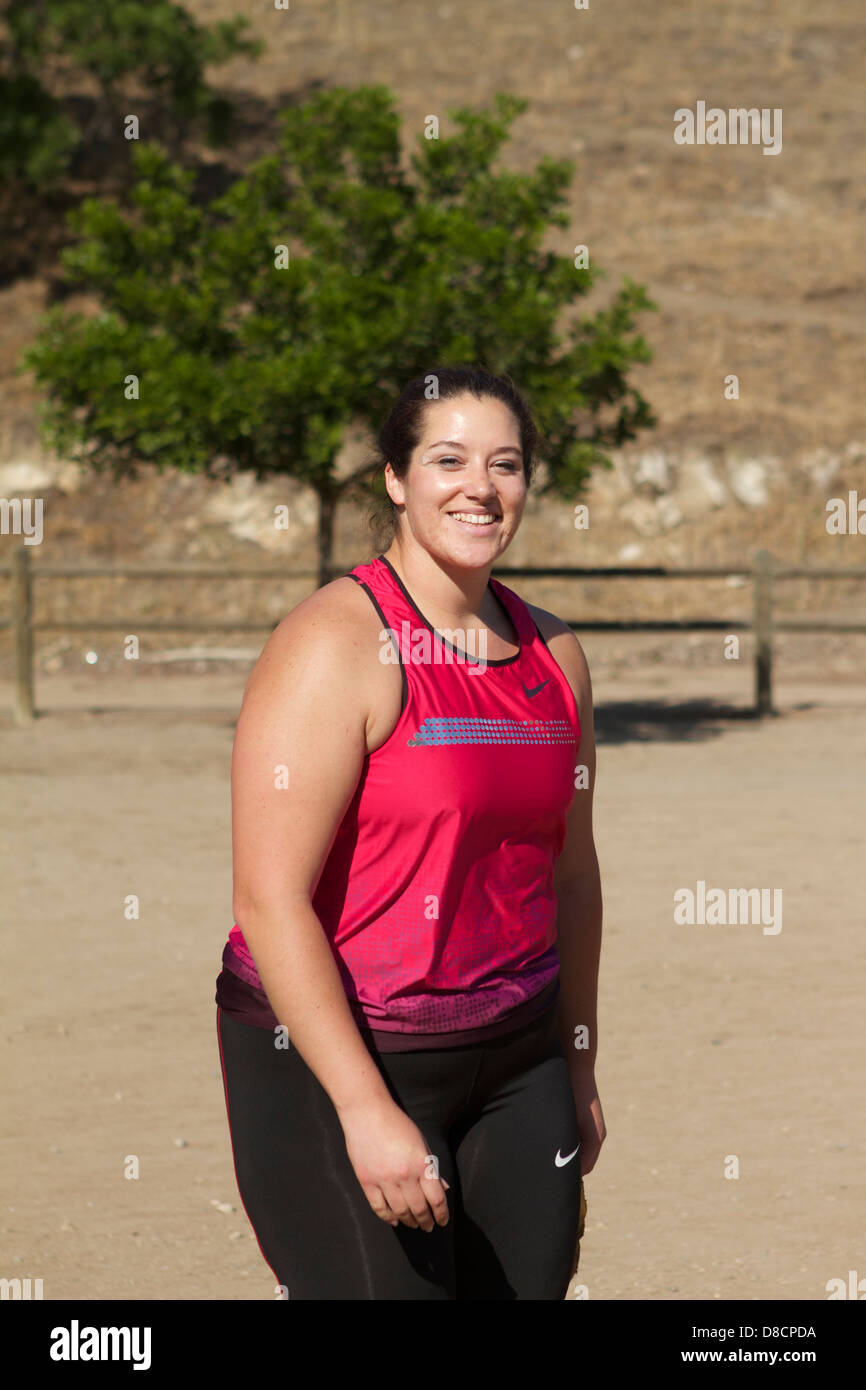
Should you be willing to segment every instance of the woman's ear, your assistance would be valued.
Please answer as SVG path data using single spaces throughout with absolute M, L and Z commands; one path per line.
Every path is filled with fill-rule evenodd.
M 390 461 L 386 461 L 384 468 L 384 478 L 387 493 L 392 502 L 396 505 L 402 505 L 405 500 L 405 490 L 402 482 L 395 473 L 391 465 Z

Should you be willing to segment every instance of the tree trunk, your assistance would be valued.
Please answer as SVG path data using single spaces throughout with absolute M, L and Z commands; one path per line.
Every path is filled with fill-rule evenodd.
M 318 544 L 318 588 L 331 581 L 332 576 L 332 558 L 336 504 L 337 499 L 336 494 L 330 491 L 319 491 Z

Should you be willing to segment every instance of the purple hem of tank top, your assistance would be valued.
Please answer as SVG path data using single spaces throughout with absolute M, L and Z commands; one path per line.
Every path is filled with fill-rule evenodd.
M 547 1012 L 559 993 L 559 973 L 537 994 L 532 996 L 504 1018 L 489 1025 L 473 1029 L 443 1033 L 412 1033 L 375 1029 L 359 1024 L 359 1031 L 372 1039 L 378 1051 L 385 1053 L 475 1046 L 508 1036 L 523 1029 Z
M 263 992 L 260 978 L 255 968 L 249 965 L 234 949 L 229 939 L 225 945 L 222 957 L 222 966 L 241 979 L 257 992 Z
M 377 1051 L 384 1052 L 408 1051 L 470 1046 L 510 1034 L 526 1026 L 544 1013 L 557 997 L 560 985 L 558 969 L 556 975 L 537 993 L 521 1004 L 507 1016 L 488 1025 L 468 1030 L 418 1033 L 372 1028 L 364 1017 L 362 1008 L 355 1000 L 349 1000 L 359 1032 L 374 1044 Z M 223 954 L 223 969 L 243 982 L 253 997 L 243 1000 L 240 1008 L 220 998 L 221 987 L 218 979 L 216 1001 L 227 1016 L 247 1025 L 272 1030 L 279 1025 L 264 991 L 257 981 L 250 978 L 251 970 L 227 942 Z

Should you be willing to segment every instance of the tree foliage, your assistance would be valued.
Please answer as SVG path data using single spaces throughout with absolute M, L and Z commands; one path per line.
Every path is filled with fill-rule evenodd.
M 279 146 L 206 207 L 194 199 L 193 177 L 153 144 L 137 147 L 129 207 L 108 199 L 87 199 L 69 215 L 78 239 L 62 253 L 68 279 L 94 296 L 100 311 L 88 314 L 59 305 L 49 311 L 24 362 L 47 390 L 43 430 L 51 446 L 123 477 L 140 462 L 217 476 L 248 469 L 260 479 L 286 473 L 316 489 L 320 503 L 320 556 L 323 575 L 330 561 L 334 508 L 341 493 L 370 485 L 369 469 L 338 478 L 334 464 L 348 425 L 362 421 L 374 434 L 408 378 L 436 363 L 472 363 L 513 375 L 535 412 L 544 441 L 545 490 L 573 499 L 595 465 L 610 466 L 606 451 L 655 421 L 645 400 L 628 380 L 629 366 L 651 356 L 633 321 L 640 311 L 654 308 L 640 285 L 626 279 L 608 307 L 592 315 L 564 315 L 601 273 L 541 245 L 551 226 L 567 227 L 565 203 L 572 165 L 544 158 L 530 174 L 493 168 L 512 123 L 528 103 L 500 92 L 489 111 L 456 110 L 451 136 L 418 140 L 404 169 L 398 117 L 388 88 L 366 86 L 325 91 L 282 113 Z M 128 378 L 138 378 L 138 396 L 129 394 Z
M 208 141 L 224 141 L 230 130 L 231 103 L 209 88 L 202 75 L 207 64 L 221 64 L 239 52 L 258 56 L 263 45 L 245 36 L 250 21 L 242 17 L 202 27 L 180 5 L 163 0 L 3 0 L 0 11 L 0 175 L 43 191 L 59 182 L 82 141 L 109 127 L 119 134 L 123 84 L 132 80 L 158 101 L 181 132 L 190 133 L 200 124 Z M 82 129 L 62 99 L 52 89 L 60 75 L 65 81 L 87 75 L 96 85 L 94 120 Z

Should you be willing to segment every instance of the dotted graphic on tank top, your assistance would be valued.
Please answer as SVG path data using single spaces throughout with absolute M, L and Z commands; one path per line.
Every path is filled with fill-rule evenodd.
M 475 717 L 461 718 L 443 718 L 427 718 L 408 743 L 409 747 L 467 744 L 566 744 L 575 742 L 574 730 L 566 719 L 547 720 L 535 719 L 521 721 L 499 718 L 495 719 Z

